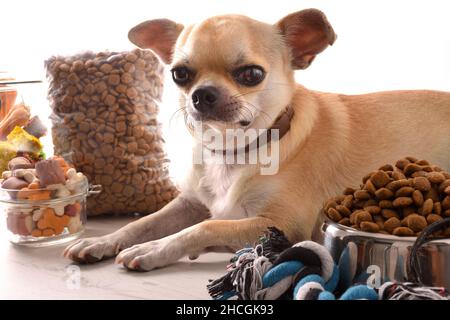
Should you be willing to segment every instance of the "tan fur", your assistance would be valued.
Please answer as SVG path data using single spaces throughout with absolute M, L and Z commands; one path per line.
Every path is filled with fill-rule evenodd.
M 446 169 L 450 169 L 450 93 L 431 91 L 395 91 L 352 96 L 311 91 L 294 82 L 293 69 L 307 67 L 317 54 L 334 41 L 334 33 L 323 15 L 314 11 L 295 13 L 283 21 L 283 28 L 290 29 L 292 23 L 308 23 L 298 28 L 312 33 L 284 38 L 279 25 L 272 26 L 241 16 L 214 17 L 198 25 L 185 28 L 177 39 L 172 56 L 166 56 L 173 66 L 187 63 L 197 72 L 194 81 L 189 85 L 180 89 L 182 105 L 189 119 L 191 91 L 206 83 L 225 88 L 230 95 L 246 93 L 242 99 L 254 106 L 252 128 L 268 128 L 279 113 L 289 104 L 294 110 L 290 131 L 280 140 L 280 167 L 277 175 L 259 175 L 259 165 L 220 165 L 206 159 L 202 165 L 193 165 L 179 198 L 156 214 L 143 218 L 107 236 L 82 240 L 66 249 L 65 254 L 75 260 L 95 260 L 114 255 L 122 249 L 116 260 L 131 269 L 148 270 L 169 264 L 186 255 L 195 257 L 202 252 L 223 248 L 235 250 L 255 241 L 268 226 L 277 226 L 294 242 L 309 239 L 323 203 L 326 199 L 340 193 L 346 186 L 357 186 L 364 175 L 382 165 L 409 155 L 427 160 Z M 256 88 L 243 88 L 235 84 L 229 72 L 236 62 L 260 64 L 267 70 L 267 78 Z M 218 130 L 236 127 L 235 123 L 220 123 L 211 121 L 205 125 Z M 164 38 L 142 45 L 149 48 L 157 46 L 170 47 Z M 298 36 L 311 37 L 306 41 L 299 41 Z M 179 25 L 172 23 L 173 30 L 178 30 Z M 302 48 L 312 42 L 313 48 Z M 164 26 L 172 25 L 165 20 Z

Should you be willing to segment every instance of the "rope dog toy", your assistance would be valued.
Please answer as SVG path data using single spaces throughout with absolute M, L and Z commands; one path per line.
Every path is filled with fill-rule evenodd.
M 426 287 L 410 282 L 404 283 L 386 282 L 377 290 L 366 284 L 367 274 L 362 273 L 354 279 L 340 279 L 340 268 L 350 267 L 351 263 L 341 263 L 347 260 L 342 258 L 337 266 L 327 249 L 323 246 L 312 241 L 304 241 L 293 245 L 287 240 L 282 231 L 272 227 L 265 232 L 255 247 L 248 247 L 238 250 L 227 267 L 228 273 L 216 280 L 211 280 L 207 287 L 212 298 L 219 300 L 235 299 L 240 300 L 275 300 L 279 299 L 290 300 L 402 300 L 448 300 L 449 294 L 444 288 Z M 351 256 L 351 252 L 346 252 L 347 256 Z M 353 270 L 354 275 L 357 270 Z

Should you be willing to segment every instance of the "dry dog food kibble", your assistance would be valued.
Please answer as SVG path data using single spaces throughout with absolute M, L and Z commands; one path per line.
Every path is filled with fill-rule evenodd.
M 359 189 L 346 188 L 343 195 L 328 200 L 324 206 L 324 211 L 329 218 L 343 225 L 350 226 L 356 229 L 369 232 L 377 232 L 402 236 L 416 236 L 428 225 L 450 216 L 450 174 L 424 160 L 419 160 L 411 156 L 400 160 L 393 166 L 388 164 L 381 167 L 376 171 L 370 173 L 364 177 Z M 443 233 L 450 234 L 450 227 Z
M 102 185 L 102 193 L 88 199 L 88 213 L 93 215 L 105 213 L 151 213 L 161 208 L 177 195 L 177 190 L 169 179 L 160 128 L 157 119 L 158 107 L 156 101 L 160 99 L 162 88 L 162 66 L 150 51 L 135 50 L 131 52 L 113 53 L 87 53 L 69 57 L 52 57 L 46 63 L 48 77 L 50 81 L 49 98 L 53 112 L 52 116 L 54 149 L 55 153 L 61 155 L 87 176 L 92 183 Z

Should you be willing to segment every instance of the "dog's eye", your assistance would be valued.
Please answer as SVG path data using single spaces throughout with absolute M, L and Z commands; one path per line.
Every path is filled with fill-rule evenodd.
M 184 67 L 177 67 L 171 70 L 173 80 L 176 84 L 181 86 L 185 85 L 190 81 L 192 77 L 192 73 L 188 68 Z
M 255 86 L 262 82 L 264 80 L 265 76 L 265 72 L 263 68 L 258 66 L 245 66 L 240 68 L 233 72 L 233 75 L 236 81 L 237 82 L 242 85 L 247 86 Z

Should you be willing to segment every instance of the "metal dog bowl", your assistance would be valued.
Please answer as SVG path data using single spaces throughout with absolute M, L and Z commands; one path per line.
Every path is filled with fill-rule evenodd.
M 411 270 L 409 266 L 409 259 L 413 257 L 420 270 L 420 282 L 424 285 L 430 286 L 445 287 L 450 290 L 450 239 L 439 239 L 423 243 L 419 248 L 413 248 L 417 237 L 401 237 L 376 233 L 363 232 L 335 223 L 326 217 L 317 223 L 312 236 L 313 240 L 325 246 L 339 265 L 342 282 L 347 286 L 355 282 L 363 282 L 369 280 L 375 287 L 387 281 L 397 281 L 402 282 L 411 281 Z

